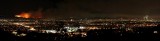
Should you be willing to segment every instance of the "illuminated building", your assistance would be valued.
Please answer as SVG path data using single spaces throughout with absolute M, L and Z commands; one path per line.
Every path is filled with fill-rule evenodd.
M 65 27 L 68 33 L 69 32 L 76 32 L 78 29 L 78 27 Z
M 150 21 L 149 20 L 148 16 L 149 17 L 147 14 L 145 17 L 144 15 L 144 20 L 146 21 Z
M 57 31 L 55 30 L 45 30 L 47 34 L 48 33 L 57 33 Z

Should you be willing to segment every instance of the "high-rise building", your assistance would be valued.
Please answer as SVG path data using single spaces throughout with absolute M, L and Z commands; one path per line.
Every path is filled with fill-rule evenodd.
M 147 15 L 145 16 L 144 17 L 144 21 L 149 21 L 149 16 Z

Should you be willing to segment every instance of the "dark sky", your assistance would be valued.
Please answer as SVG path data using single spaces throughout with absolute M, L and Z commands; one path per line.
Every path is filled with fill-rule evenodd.
M 13 16 L 22 12 L 32 12 L 40 10 L 38 9 L 43 9 L 43 11 L 47 9 L 54 8 L 56 8 L 58 2 L 61 2 L 61 0 L 0 0 L 0 15 L 3 16 L 9 17 Z M 64 0 L 62 0 L 62 1 L 63 1 Z
M 15 0 L 17 1 L 13 0 L 11 1 L 8 0 L 4 1 L 0 0 L 0 15 L 7 16 L 13 16 L 18 13 L 23 12 L 33 11 L 33 12 L 37 10 L 42 9 L 43 15 L 45 17 L 114 17 L 118 16 L 117 17 L 121 16 L 128 17 L 139 17 L 143 16 L 148 15 L 155 17 L 160 15 L 159 12 L 160 14 L 160 0 Z

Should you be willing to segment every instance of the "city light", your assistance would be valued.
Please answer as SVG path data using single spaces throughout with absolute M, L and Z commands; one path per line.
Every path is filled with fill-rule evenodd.
M 122 37 L 127 35 L 128 34 L 140 34 L 138 35 L 145 33 L 146 33 L 143 29 L 148 30 L 146 29 L 154 28 L 158 27 L 160 23 L 159 21 L 153 21 L 155 20 L 150 21 L 147 20 L 150 20 L 148 15 L 145 19 L 131 19 L 133 20 L 122 19 L 118 20 L 120 19 L 89 19 L 83 20 L 65 19 L 61 20 L 51 19 L 28 19 L 31 17 L 29 17 L 30 15 L 26 13 L 22 13 L 22 15 L 16 15 L 16 17 L 20 17 L 22 18 L 14 19 L 0 19 L 0 25 L 3 30 L 9 32 L 14 35 L 18 37 L 23 37 L 28 35 L 27 33 L 35 32 L 38 33 L 48 34 L 52 34 L 55 35 L 53 34 L 61 35 L 64 37 L 79 37 L 77 36 L 85 38 L 86 37 L 90 36 L 90 33 L 94 34 L 96 36 L 97 34 L 97 36 L 101 34 L 107 35 L 108 34 L 117 34 L 117 35 Z M 156 34 L 158 34 L 158 32 L 159 31 L 155 30 L 151 33 Z M 24 16 L 26 17 L 21 17 Z M 63 36 L 64 34 L 65 36 Z M 142 32 L 141 30 L 142 29 Z M 125 33 L 127 34 L 124 34 Z
M 55 30 L 45 30 L 47 34 L 48 33 L 57 33 L 57 31 Z
M 31 28 L 28 30 L 35 31 L 37 29 Z
M 71 27 L 67 29 L 67 32 L 74 32 L 78 30 L 78 28 L 76 27 Z
M 81 26 L 80 25 L 79 29 L 85 29 L 85 27 Z
M 155 34 L 159 32 L 157 31 L 152 32 L 155 33 Z

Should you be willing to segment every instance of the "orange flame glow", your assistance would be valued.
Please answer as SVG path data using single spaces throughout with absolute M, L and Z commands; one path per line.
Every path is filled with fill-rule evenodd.
M 31 14 L 30 16 L 30 13 L 23 12 L 21 13 L 17 16 L 24 18 L 30 18 Z

